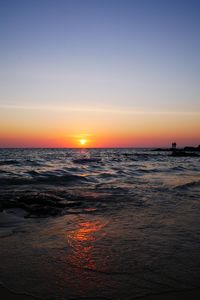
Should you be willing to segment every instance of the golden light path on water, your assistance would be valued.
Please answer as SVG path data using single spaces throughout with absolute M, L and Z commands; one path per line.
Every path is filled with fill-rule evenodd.
M 97 242 L 104 238 L 105 234 L 106 234 L 104 229 L 108 223 L 108 221 L 101 218 L 97 219 L 99 220 L 89 220 L 81 222 L 77 225 L 77 228 L 68 233 L 67 238 L 69 244 L 71 248 L 71 253 L 68 258 L 70 264 L 76 267 L 93 270 L 97 270 L 96 251 L 95 247 Z M 101 262 L 103 264 L 103 258 Z

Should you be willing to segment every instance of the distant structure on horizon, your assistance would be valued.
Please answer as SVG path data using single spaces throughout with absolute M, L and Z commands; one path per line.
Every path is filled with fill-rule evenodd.
M 173 142 L 172 145 L 172 149 L 175 150 L 176 148 L 176 142 Z

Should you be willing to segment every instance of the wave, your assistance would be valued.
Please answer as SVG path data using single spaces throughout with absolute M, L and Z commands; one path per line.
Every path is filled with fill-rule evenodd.
M 35 186 L 31 185 L 32 186 L 23 186 L 19 189 L 14 189 L 14 193 L 9 187 L 9 189 L 0 194 L 0 212 L 3 211 L 19 215 L 18 211 L 24 211 L 23 218 L 38 217 L 46 217 L 67 214 L 78 214 L 82 213 L 87 214 L 93 214 L 108 210 L 112 207 L 112 201 L 116 201 L 116 197 L 110 196 L 106 196 L 100 192 L 94 194 L 93 189 L 90 194 L 86 186 L 84 190 L 77 192 L 77 189 L 69 189 L 64 186 L 57 187 L 53 186 L 46 188 L 46 186 L 42 187 Z M 115 209 L 119 208 L 119 205 L 115 205 Z
M 117 174 L 109 173 L 102 173 L 98 175 L 98 177 L 103 178 L 110 178 L 117 177 Z
M 0 161 L 0 165 L 2 166 L 5 165 L 20 165 L 20 162 L 16 160 L 8 159 L 10 160 L 4 160 Z
M 149 169 L 142 168 L 137 169 L 134 171 L 138 172 L 145 173 L 156 173 L 161 171 L 157 168 Z
M 7 159 L 9 160 L 4 160 L 0 161 L 0 165 L 2 166 L 6 165 L 23 166 L 41 166 L 45 164 L 45 162 L 36 160 L 31 160 L 29 159 L 25 160 L 21 160 Z
M 141 160 L 147 161 L 151 159 L 155 159 L 154 158 L 158 159 L 159 158 L 157 157 L 162 158 L 163 155 L 162 154 L 146 153 L 124 153 L 123 156 L 130 160 L 136 161 Z
M 85 181 L 89 180 L 85 177 L 87 176 L 80 175 L 76 175 L 65 172 L 64 173 L 60 171 L 46 172 L 40 173 L 36 171 L 28 171 L 26 174 L 31 176 L 25 176 L 21 177 L 15 176 L 5 177 L 0 178 L 0 184 L 10 185 L 27 184 L 44 184 L 42 183 L 49 184 L 65 184 L 69 182 L 71 182 L 75 183 L 78 181 Z
M 31 171 L 27 171 L 26 173 L 32 176 L 40 176 L 40 173 L 36 171 L 32 170 Z
M 93 163 L 97 163 L 101 162 L 101 159 L 97 158 L 83 158 L 79 159 L 74 159 L 73 162 L 75 163 L 82 164 Z
M 80 208 L 84 202 L 84 198 L 73 196 L 67 192 L 60 194 L 53 190 L 47 192 L 43 191 L 22 190 L 24 191 L 19 191 L 13 194 L 6 193 L 2 199 L 0 198 L 0 210 L 10 213 L 11 208 L 14 213 L 16 209 L 22 210 L 26 213 L 24 217 L 26 218 L 31 217 L 45 217 L 59 215 L 64 213 L 71 208 L 75 208 L 80 209 Z
M 184 189 L 182 190 L 188 189 L 194 187 L 200 187 L 200 181 L 191 181 L 193 182 L 189 182 L 185 184 L 175 186 L 174 190 L 175 189 Z
M 36 160 L 34 160 L 28 159 L 24 161 L 23 164 L 27 166 L 41 166 L 45 164 L 45 162 Z
M 182 171 L 187 170 L 185 167 L 181 166 L 176 166 L 171 168 L 170 167 L 169 171 Z

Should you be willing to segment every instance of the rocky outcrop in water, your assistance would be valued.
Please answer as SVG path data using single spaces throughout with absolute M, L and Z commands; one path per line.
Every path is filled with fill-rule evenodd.
M 166 151 L 168 152 L 171 151 L 173 152 L 169 155 L 171 156 L 178 157 L 200 157 L 200 155 L 196 152 L 200 152 L 200 145 L 196 147 L 187 146 L 183 148 L 178 148 L 174 147 L 168 148 L 158 148 L 152 150 L 154 151 L 159 151 L 157 152 Z
M 0 199 L 0 211 L 9 209 L 18 208 L 22 209 L 27 212 L 27 217 L 42 217 L 55 216 L 61 214 L 69 209 L 73 207 L 80 207 L 83 203 L 75 197 L 71 197 L 68 194 L 68 199 L 64 199 L 60 197 L 54 193 L 29 191 L 21 191 L 19 191 L 12 194 L 8 193 L 4 193 L 4 199 Z

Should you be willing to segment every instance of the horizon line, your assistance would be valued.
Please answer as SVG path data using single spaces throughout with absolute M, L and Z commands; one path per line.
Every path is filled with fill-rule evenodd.
M 84 150 L 91 149 L 143 149 L 147 148 L 152 149 L 171 149 L 171 147 L 167 146 L 145 146 L 141 147 L 135 146 L 137 147 L 132 146 L 122 147 L 118 146 L 114 147 L 28 147 L 1 147 L 0 145 L 0 149 L 82 149 L 80 150 L 86 149 Z M 195 149 L 195 146 L 191 146 L 187 145 L 182 147 L 177 147 L 178 150 L 178 148 L 189 147 L 194 147 Z M 200 144 L 196 146 L 197 148 Z

